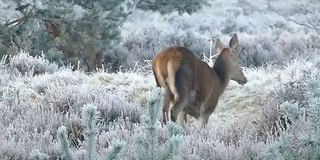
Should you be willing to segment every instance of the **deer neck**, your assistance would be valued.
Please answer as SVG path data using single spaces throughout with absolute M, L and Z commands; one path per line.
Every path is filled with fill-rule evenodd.
M 220 54 L 215 61 L 213 68 L 213 69 L 217 76 L 220 84 L 220 90 L 221 94 L 225 89 L 229 82 L 231 78 L 230 73 L 230 65 L 229 65 L 231 60 L 229 59 L 228 55 L 224 54 Z

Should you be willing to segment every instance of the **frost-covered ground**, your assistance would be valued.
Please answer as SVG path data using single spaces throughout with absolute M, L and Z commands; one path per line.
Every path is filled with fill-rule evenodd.
M 299 82 L 319 74 L 319 37 L 316 31 L 286 20 L 281 16 L 272 11 L 268 10 L 267 0 L 248 1 L 240 0 L 236 1 L 214 1 L 212 7 L 208 7 L 193 15 L 184 15 L 180 17 L 174 13 L 165 17 L 155 13 L 136 11 L 123 27 L 123 42 L 116 47 L 115 57 L 125 57 L 122 65 L 125 69 L 121 72 L 115 73 L 99 72 L 89 75 L 77 71 L 73 72 L 68 69 L 60 68 L 40 58 L 32 58 L 23 53 L 14 57 L 8 66 L 1 65 L 0 90 L 1 99 L 0 104 L 0 128 L 1 132 L 0 137 L 0 159 L 23 159 L 29 156 L 31 149 L 37 149 L 52 155 L 58 155 L 56 139 L 57 128 L 62 125 L 66 125 L 71 135 L 81 140 L 81 106 L 90 103 L 97 105 L 98 109 L 102 114 L 102 121 L 109 125 L 102 126 L 98 139 L 98 150 L 100 154 L 104 153 L 114 140 L 119 139 L 129 142 L 123 154 L 133 160 L 134 150 L 134 136 L 142 132 L 144 128 L 139 124 L 141 116 L 146 115 L 146 98 L 156 86 L 154 78 L 147 63 L 143 63 L 145 59 L 149 60 L 162 49 L 171 45 L 185 45 L 192 49 L 196 54 L 209 53 L 209 37 L 220 38 L 226 44 L 232 33 L 238 33 L 241 57 L 244 62 L 248 83 L 243 86 L 231 81 L 222 96 L 206 130 L 198 132 L 194 119 L 188 124 L 183 146 L 180 154 L 185 159 L 192 159 L 193 155 L 200 159 L 262 159 L 268 147 L 272 146 L 275 138 L 270 138 L 268 132 L 274 121 L 271 117 L 278 114 L 277 108 L 283 101 L 299 99 L 304 96 L 304 92 L 300 94 L 301 86 L 294 86 Z M 319 14 L 315 6 L 320 6 L 318 2 L 311 5 L 307 2 L 295 1 L 289 3 L 270 1 L 276 9 L 302 23 L 310 24 L 316 21 Z M 0 5 L 4 9 L 12 8 L 9 2 Z M 33 72 L 21 75 L 21 71 L 29 71 L 34 69 L 37 74 L 33 76 Z M 82 147 L 76 149 L 76 153 L 81 156 L 84 152 Z M 124 117 L 127 119 L 114 122 L 119 117 Z M 306 8 L 315 11 L 312 15 Z M 4 10 L 0 10 L 0 14 L 4 15 Z M 159 134 L 164 135 L 165 129 Z M 288 87 L 287 91 L 281 87 Z M 43 75 L 42 71 L 48 72 Z M 79 145 L 76 141 L 74 146 Z
M 139 122 L 140 117 L 145 114 L 146 97 L 156 85 L 152 74 L 148 73 L 121 72 L 117 73 L 111 73 L 99 72 L 91 75 L 87 75 L 81 72 L 74 72 L 64 69 L 53 69 L 52 73 L 41 74 L 34 76 L 22 75 L 17 70 L 19 64 L 30 64 L 23 52 L 20 56 L 13 60 L 8 68 L 1 67 L 1 87 L 0 87 L 2 98 L 1 103 L 1 121 L 0 126 L 2 131 L 0 138 L 4 145 L 0 147 L 0 155 L 23 157 L 28 155 L 32 148 L 36 148 L 48 153 L 56 153 L 56 147 L 55 140 L 51 141 L 56 135 L 57 128 L 63 124 L 76 131 L 71 132 L 76 135 L 76 133 L 82 133 L 73 128 L 81 123 L 80 120 L 81 107 L 86 104 L 92 103 L 97 105 L 105 122 L 111 122 L 124 113 L 124 117 L 129 118 L 129 121 L 134 123 Z M 213 138 L 205 143 L 212 143 L 217 141 L 221 138 L 232 139 L 233 134 L 241 134 L 247 135 L 244 132 L 251 132 L 247 136 L 254 135 L 254 127 L 261 118 L 263 107 L 274 95 L 274 90 L 284 84 L 297 81 L 304 78 L 306 71 L 316 75 L 319 71 L 314 69 L 319 64 L 308 61 L 293 61 L 287 65 L 280 67 L 274 67 L 271 65 L 259 68 L 246 68 L 245 74 L 249 80 L 247 84 L 242 87 L 235 82 L 231 81 L 225 92 L 222 96 L 216 110 L 210 119 L 208 133 L 196 134 L 194 126 L 199 124 L 192 119 L 188 125 L 188 133 L 185 140 L 186 144 L 182 149 L 182 155 L 189 156 L 193 155 L 188 146 L 200 146 L 191 150 L 198 152 L 203 157 L 207 157 L 201 146 L 204 134 Z M 109 126 L 109 132 L 102 132 L 98 139 L 100 149 L 106 148 L 114 139 L 121 139 L 129 142 L 128 150 L 134 146 L 133 141 L 130 136 L 141 132 L 142 127 L 136 126 L 132 130 L 122 126 L 124 122 L 118 122 Z M 39 59 L 31 62 L 39 68 L 51 68 L 43 60 Z M 235 125 L 236 127 L 246 126 L 247 129 L 242 128 L 243 132 L 238 131 L 226 135 L 222 132 L 226 132 Z M 132 157 L 133 151 L 124 154 Z M 228 152 L 232 157 L 237 155 L 231 152 Z M 245 154 L 238 150 L 237 154 Z M 80 149 L 78 154 L 84 153 Z M 222 149 L 220 154 L 225 154 Z M 18 61 L 22 59 L 25 61 Z

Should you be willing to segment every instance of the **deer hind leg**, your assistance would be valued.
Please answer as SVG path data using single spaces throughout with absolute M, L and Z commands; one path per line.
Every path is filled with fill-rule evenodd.
M 175 122 L 177 121 L 178 115 L 182 110 L 183 112 L 184 107 L 186 106 L 188 101 L 187 98 L 188 97 L 185 97 L 180 99 L 174 103 L 171 109 L 171 120 Z
M 191 88 L 190 89 L 191 83 L 191 82 L 189 78 L 189 73 L 182 69 L 177 71 L 176 75 L 175 88 L 177 92 L 178 97 L 173 103 L 173 105 L 171 111 L 171 117 L 172 121 L 176 121 L 178 117 L 178 116 L 180 112 L 184 121 L 186 117 L 184 116 L 187 115 L 183 112 L 185 107 L 188 105 L 190 96 L 190 92 Z
M 165 88 L 164 100 L 163 111 L 162 109 L 163 114 L 163 118 L 162 120 L 165 125 L 166 123 L 166 122 L 169 118 L 169 114 L 168 114 L 170 106 L 170 102 L 171 102 L 173 98 L 173 94 L 171 93 L 170 89 L 167 85 L 165 80 L 161 73 L 160 67 L 159 66 L 157 67 L 153 67 L 153 69 L 152 69 L 156 83 L 157 87 L 160 87 Z
M 170 103 L 171 102 L 173 98 L 173 94 L 171 93 L 169 88 L 167 87 L 165 87 L 164 101 L 163 112 L 163 123 L 166 124 L 166 123 L 169 119 L 169 115 Z
M 185 99 L 183 99 L 181 100 L 177 89 L 176 86 L 175 75 L 175 71 L 170 69 L 168 69 L 168 74 L 167 81 L 168 87 L 170 90 L 173 96 L 172 101 L 173 105 L 170 114 L 171 112 L 171 120 L 175 122 L 177 118 L 179 112 L 183 110 L 183 108 L 186 104 L 187 103 Z M 168 66 L 170 66 L 169 64 Z
M 178 63 L 173 60 L 169 60 L 167 64 L 167 68 L 168 74 L 166 81 L 168 86 L 169 87 L 172 94 L 173 94 L 174 98 L 173 102 L 174 104 L 178 102 L 176 101 L 179 101 L 179 96 L 178 91 L 176 87 L 176 73 L 179 67 L 178 65 L 179 65 Z
M 95 63 L 95 59 L 92 57 L 85 57 L 84 60 L 88 68 L 88 72 L 91 72 L 95 70 L 96 68 Z

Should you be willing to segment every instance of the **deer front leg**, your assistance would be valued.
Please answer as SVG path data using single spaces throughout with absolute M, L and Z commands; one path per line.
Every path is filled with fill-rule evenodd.
M 99 50 L 96 55 L 95 57 L 97 66 L 99 69 L 102 69 L 102 65 L 104 61 L 104 54 L 102 50 Z
M 215 109 L 217 105 L 217 102 L 210 102 L 210 101 L 205 103 L 201 106 L 199 119 L 201 124 L 201 128 L 205 128 L 207 126 L 208 122 L 209 119 Z
M 186 115 L 185 111 L 181 111 L 178 115 L 178 121 L 183 128 L 185 128 L 185 124 L 187 123 L 187 113 Z

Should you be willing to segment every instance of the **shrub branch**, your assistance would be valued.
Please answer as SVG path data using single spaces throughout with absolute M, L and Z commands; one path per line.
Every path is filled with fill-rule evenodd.
M 301 26 L 307 27 L 307 28 L 316 30 L 318 33 L 320 30 L 320 28 L 317 27 L 313 25 L 307 24 L 300 22 L 297 21 L 282 13 L 278 11 L 270 4 L 270 0 L 268 0 L 267 5 L 268 3 L 268 9 L 269 9 L 285 19 L 294 23 Z

